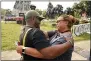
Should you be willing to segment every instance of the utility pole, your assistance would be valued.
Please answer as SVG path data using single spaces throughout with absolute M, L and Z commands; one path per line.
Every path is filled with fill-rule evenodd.
M 19 9 L 18 13 L 22 12 L 21 11 L 20 6 L 21 6 L 20 2 L 22 1 L 19 0 Z
M 23 11 L 22 9 L 23 19 L 22 24 L 25 25 L 26 25 L 25 16 L 25 12 L 24 8 L 25 4 L 24 5 L 24 0 L 23 1 Z
M 23 1 L 23 8 L 22 13 L 24 13 L 24 0 Z

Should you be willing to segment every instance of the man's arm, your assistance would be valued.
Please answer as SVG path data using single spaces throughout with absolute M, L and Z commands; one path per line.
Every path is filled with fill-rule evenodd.
M 40 50 L 40 51 L 47 59 L 51 59 L 56 57 L 62 54 L 67 51 L 70 47 L 71 47 L 73 46 L 69 43 L 71 42 L 65 42 L 67 43 L 56 45 L 48 47 L 45 48 Z
M 34 48 L 26 47 L 25 50 L 25 54 L 35 57 L 40 58 L 48 59 L 52 59 L 62 54 L 66 51 L 68 50 L 66 49 L 69 49 L 71 45 L 69 44 L 71 43 L 67 42 L 66 43 L 58 45 L 56 45 L 42 49 L 40 52 Z M 17 49 L 16 49 L 18 53 L 22 54 L 22 50 L 23 46 L 17 46 Z
M 48 59 L 48 58 L 51 59 L 49 58 L 54 58 L 62 54 L 66 51 L 71 47 L 72 47 L 72 46 L 68 40 L 66 43 L 57 45 L 50 46 L 49 40 L 47 43 L 47 41 L 44 34 L 40 29 L 39 31 L 37 31 L 34 35 L 33 46 L 42 54 L 44 54 L 42 55 Z
M 35 57 L 40 58 L 44 58 L 44 57 L 37 49 L 29 47 L 25 47 L 21 45 L 19 46 L 17 46 L 16 51 L 17 49 L 17 53 L 22 54 L 22 49 L 25 48 L 25 54 Z

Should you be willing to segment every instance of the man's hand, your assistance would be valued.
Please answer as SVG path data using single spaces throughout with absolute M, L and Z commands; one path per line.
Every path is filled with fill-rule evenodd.
M 22 54 L 22 50 L 23 46 L 21 44 L 19 47 L 18 45 L 16 49 L 17 53 L 18 53 Z
M 70 42 L 73 47 L 74 44 L 74 40 L 72 36 L 72 33 L 68 32 L 67 32 L 63 34 L 65 38 L 65 40 Z
M 65 39 L 70 42 L 72 46 L 74 45 L 74 41 L 72 37 L 70 38 L 71 37 L 66 37 Z

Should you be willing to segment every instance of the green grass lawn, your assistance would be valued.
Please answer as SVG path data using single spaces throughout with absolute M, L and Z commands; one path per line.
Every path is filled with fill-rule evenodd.
M 77 36 L 73 36 L 75 41 L 75 42 L 82 41 L 87 40 L 85 41 L 90 40 L 90 34 L 86 33 L 82 33 L 84 34 Z
M 1 33 L 2 39 L 2 48 L 0 49 L 5 50 L 15 50 L 16 47 L 15 44 L 16 39 L 18 41 L 19 40 L 19 36 L 21 28 L 21 25 L 17 24 L 14 22 L 13 23 L 11 22 L 6 24 L 5 23 L 1 23 L 1 27 L 2 31 L 1 29 L 2 35 Z M 41 27 L 42 30 L 47 31 L 51 30 L 55 30 L 55 26 L 54 28 L 51 24 L 53 23 L 49 22 L 51 23 L 47 22 L 42 22 Z M 75 37 L 74 36 L 75 41 L 89 40 L 90 39 L 90 35 L 86 33 L 83 33 L 85 34 Z
M 15 41 L 19 39 L 19 37 L 21 26 L 17 24 L 13 23 L 9 23 L 5 24 L 6 23 L 1 23 L 1 27 L 2 31 L 1 29 L 2 35 L 1 33 L 2 41 L 2 50 L 11 50 L 15 49 Z

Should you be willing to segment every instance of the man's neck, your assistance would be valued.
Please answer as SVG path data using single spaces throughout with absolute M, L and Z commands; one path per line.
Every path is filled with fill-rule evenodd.
M 33 28 L 36 28 L 32 25 L 27 24 L 25 25 Z

